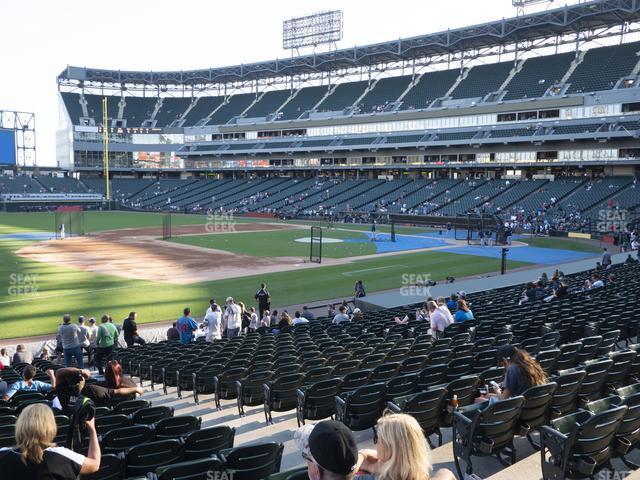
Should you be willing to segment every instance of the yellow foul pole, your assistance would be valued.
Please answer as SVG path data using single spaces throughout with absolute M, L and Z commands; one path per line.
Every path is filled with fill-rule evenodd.
M 102 101 L 103 117 L 103 156 L 104 174 L 106 187 L 105 192 L 105 196 L 108 203 L 110 200 L 110 193 L 109 170 L 109 162 L 108 147 L 109 143 L 108 128 L 108 119 L 107 102 L 107 98 L 103 97 Z

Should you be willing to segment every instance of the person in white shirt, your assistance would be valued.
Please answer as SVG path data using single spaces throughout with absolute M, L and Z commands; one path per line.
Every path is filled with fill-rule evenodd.
M 231 339 L 237 337 L 240 333 L 242 326 L 242 316 L 240 307 L 235 303 L 233 297 L 228 297 L 226 300 L 226 307 L 224 315 L 224 319 L 226 324 L 227 338 Z
M 438 308 L 437 304 L 433 301 L 428 301 L 427 305 L 430 315 L 430 326 L 433 338 L 439 338 L 445 330 L 451 323 L 445 314 L 442 310 Z
M 271 325 L 271 314 L 269 310 L 265 310 L 262 318 L 260 321 L 260 326 L 263 327 L 270 327 Z
M 446 304 L 445 298 L 443 297 L 438 297 L 436 303 L 438 307 L 439 310 L 442 311 L 446 318 L 449 323 L 449 324 L 454 323 L 454 319 L 453 315 Z
M 601 278 L 597 274 L 593 274 L 591 278 L 592 279 L 591 284 L 591 289 L 600 288 L 604 287 L 604 283 Z
M 222 337 L 222 312 L 218 305 L 214 303 L 208 309 L 203 321 L 203 325 L 205 326 L 206 330 L 205 340 L 208 342 L 212 342 L 214 340 L 220 340 Z
M 256 331 L 257 330 L 259 321 L 258 320 L 258 315 L 256 312 L 255 307 L 250 307 L 249 311 L 250 317 L 250 322 L 248 327 L 248 331 L 251 333 Z
M 4 367 L 9 367 L 11 362 L 11 359 L 7 352 L 5 348 L 1 348 L 3 349 L 0 349 L 0 364 Z
M 85 327 L 87 331 L 87 338 L 89 342 L 89 346 L 86 349 L 88 356 L 88 362 L 90 367 L 94 365 L 94 354 L 96 353 L 97 343 L 97 334 L 98 328 L 95 324 L 95 318 L 91 317 L 89 320 L 89 325 Z
M 298 311 L 296 311 L 294 315 L 293 324 L 293 325 L 304 324 L 308 324 L 309 322 L 306 318 L 302 317 L 300 312 Z

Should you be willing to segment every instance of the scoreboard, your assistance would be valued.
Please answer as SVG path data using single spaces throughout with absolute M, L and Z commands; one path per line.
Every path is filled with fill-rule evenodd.
M 0 129 L 0 165 L 16 165 L 16 138 L 15 131 L 6 129 Z

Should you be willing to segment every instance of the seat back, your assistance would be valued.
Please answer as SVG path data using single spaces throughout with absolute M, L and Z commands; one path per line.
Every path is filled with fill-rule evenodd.
M 553 398 L 553 394 L 558 386 L 554 382 L 531 387 L 524 391 L 522 395 L 524 401 L 519 421 L 521 425 L 526 425 L 532 430 L 544 424 L 549 417 L 549 411 Z
M 125 462 L 124 457 L 112 454 L 105 454 L 101 456 L 100 463 L 100 467 L 98 471 L 92 474 L 85 475 L 81 476 L 83 480 L 117 480 L 122 478 L 125 468 Z
M 356 389 L 361 386 L 366 385 L 370 380 L 371 374 L 371 370 L 357 370 L 359 371 L 352 372 L 345 375 L 342 380 L 340 392 L 347 392 L 352 391 Z
M 347 395 L 346 405 L 342 421 L 350 428 L 357 431 L 373 427 L 382 413 L 385 406 L 386 394 L 386 384 L 382 383 L 377 383 L 360 387 Z
M 495 402 L 479 412 L 479 417 L 478 426 L 474 436 L 474 440 L 489 439 L 493 442 L 494 448 L 504 445 L 512 441 L 515 431 L 516 425 L 525 401 L 523 397 L 519 396 Z
M 128 475 L 144 475 L 155 470 L 159 466 L 174 464 L 182 461 L 183 455 L 183 446 L 177 439 L 166 439 L 135 446 L 129 449 L 126 453 L 126 469 Z
M 581 386 L 582 382 L 586 376 L 586 371 L 577 371 L 563 374 L 554 379 L 557 386 L 554 393 L 551 405 L 554 416 L 561 416 L 566 414 L 575 410 L 577 403 L 577 396 Z
M 437 386 L 416 394 L 406 397 L 402 404 L 398 405 L 404 413 L 411 415 L 416 419 L 427 435 L 439 426 L 441 417 L 444 410 L 447 391 L 445 387 L 441 386 Z
M 214 478 L 214 473 L 220 470 L 220 463 L 218 459 L 210 458 L 204 458 L 202 459 L 187 461 L 159 467 L 155 470 L 155 474 L 158 480 L 209 480 Z
M 133 425 L 126 427 L 113 429 L 106 433 L 102 440 L 102 451 L 105 453 L 117 453 L 137 445 L 149 442 L 154 439 L 154 433 L 152 428 L 147 425 Z
M 249 445 L 221 451 L 220 454 L 223 464 L 223 470 L 231 474 L 234 480 L 250 480 L 261 479 L 279 471 L 284 447 L 283 444 L 272 442 L 254 445 Z
M 169 417 L 161 419 L 155 426 L 155 433 L 156 439 L 167 439 L 184 437 L 193 431 L 198 430 L 201 424 L 201 418 L 191 415 L 180 415 L 182 416 Z
M 165 418 L 172 417 L 174 413 L 173 407 L 165 406 L 158 406 L 154 407 L 150 407 L 141 409 L 135 412 L 132 416 L 132 424 L 151 425 Z
M 185 459 L 193 459 L 209 457 L 213 454 L 219 451 L 233 447 L 235 435 L 235 428 L 227 426 L 217 426 L 194 431 L 185 437 Z

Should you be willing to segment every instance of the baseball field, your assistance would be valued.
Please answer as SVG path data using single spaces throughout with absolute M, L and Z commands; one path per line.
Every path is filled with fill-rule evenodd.
M 162 240 L 162 215 L 154 213 L 114 212 L 84 212 L 85 236 L 55 240 L 55 221 L 52 213 L 0 213 L 0 339 L 53 333 L 65 313 L 98 317 L 106 313 L 120 321 L 131 310 L 137 311 L 140 323 L 176 319 L 188 305 L 198 317 L 203 314 L 210 297 L 221 301 L 229 295 L 252 306 L 254 294 L 262 281 L 269 286 L 274 307 L 352 297 L 355 280 L 363 280 L 369 293 L 400 287 L 407 274 L 428 275 L 436 282 L 450 276 L 457 278 L 498 272 L 500 264 L 494 253 L 466 254 L 465 245 L 441 233 L 408 227 L 397 228 L 397 242 L 391 242 L 386 226 L 379 227 L 373 239 L 368 225 L 337 224 L 335 228 L 323 230 L 323 262 L 319 265 L 308 261 L 311 222 L 187 215 L 172 214 L 172 239 Z M 529 248 L 523 239 L 523 248 L 585 256 L 596 254 L 597 248 L 583 243 L 545 244 L 545 239 L 531 239 L 537 244 Z M 543 262 L 535 251 L 520 251 L 508 264 L 509 269 Z

